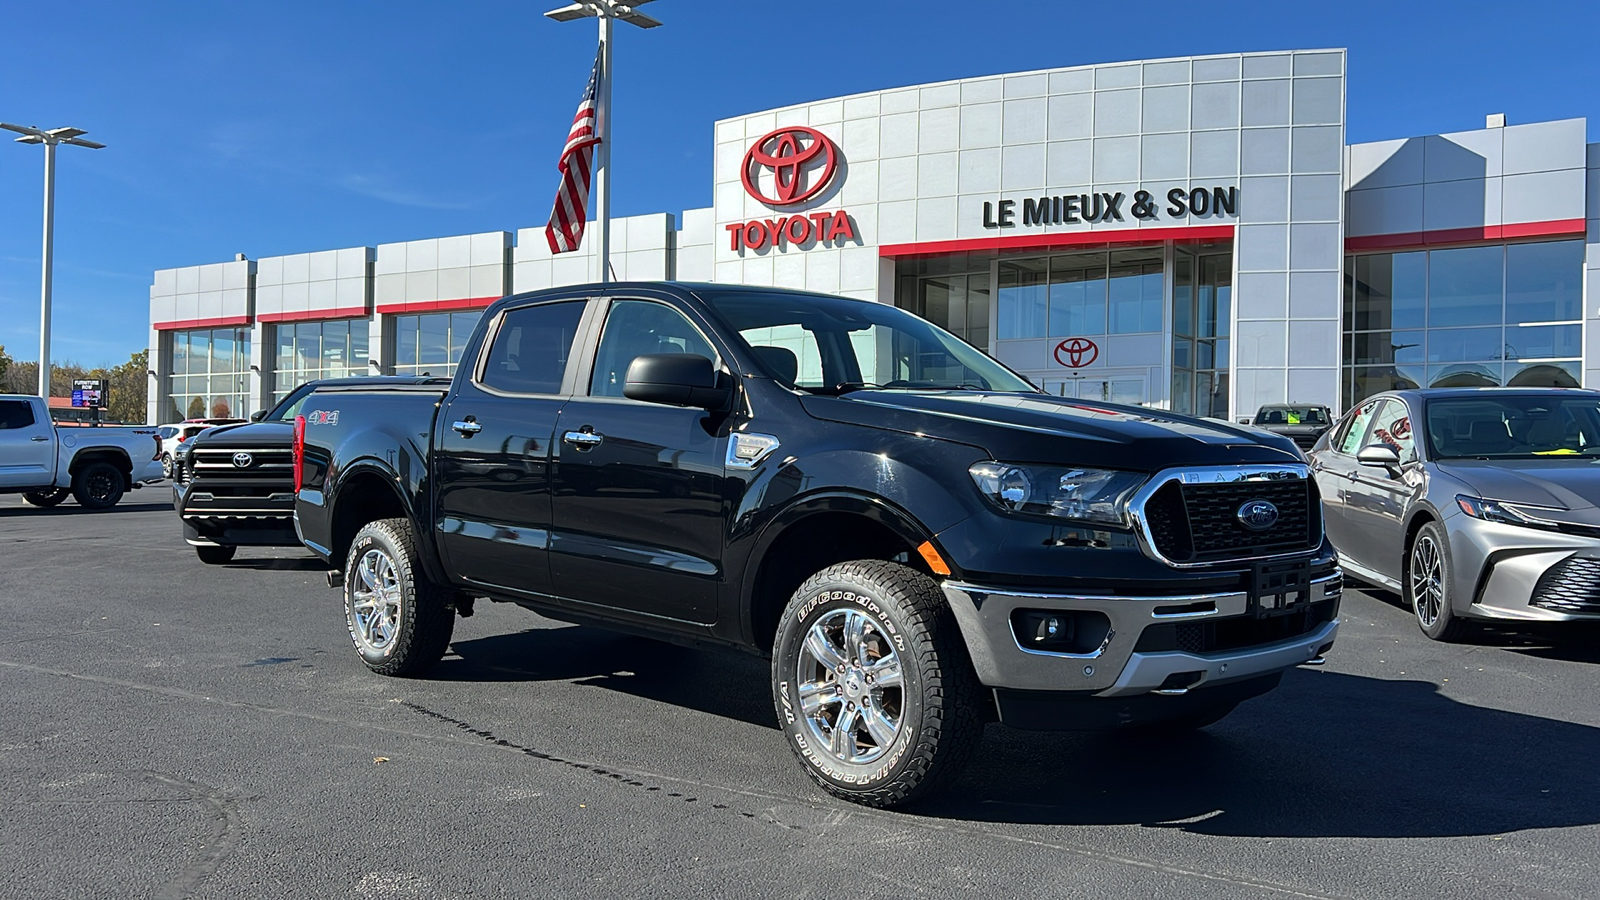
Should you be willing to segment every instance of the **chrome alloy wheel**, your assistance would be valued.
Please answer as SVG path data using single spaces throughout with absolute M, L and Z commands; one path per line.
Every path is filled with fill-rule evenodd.
M 802 716 L 817 747 L 842 762 L 858 765 L 873 763 L 886 753 L 901 730 L 905 696 L 902 665 L 886 629 L 877 619 L 859 609 L 846 608 L 829 611 L 810 627 L 799 655 L 795 680 Z
M 1430 535 L 1425 533 L 1419 536 L 1413 548 L 1409 576 L 1410 592 L 1418 622 L 1425 628 L 1432 628 L 1439 618 L 1445 598 L 1443 565 L 1440 549 Z
M 402 590 L 393 561 L 383 550 L 372 548 L 363 555 L 356 569 L 357 581 L 353 588 L 349 602 L 353 636 L 368 651 L 382 653 L 389 649 L 400 629 Z

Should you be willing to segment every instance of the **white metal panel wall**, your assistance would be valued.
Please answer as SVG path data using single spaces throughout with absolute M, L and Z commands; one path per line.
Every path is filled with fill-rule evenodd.
M 518 229 L 514 258 L 513 290 L 518 293 L 552 287 L 598 282 L 601 276 L 595 250 L 594 223 L 590 222 L 578 250 L 560 254 L 551 254 L 544 226 Z M 673 277 L 673 247 L 675 243 L 674 216 L 665 212 L 612 219 L 611 225 L 611 264 L 617 281 L 665 280 Z
M 367 246 L 262 258 L 257 261 L 255 314 L 270 319 L 314 319 L 320 314 L 347 316 L 354 312 L 361 315 L 370 310 L 372 294 L 372 267 L 377 251 Z
M 512 240 L 509 231 L 489 232 L 377 245 L 374 272 L 374 302 L 381 312 L 383 307 L 456 300 L 493 300 L 505 295 L 509 283 L 508 258 Z

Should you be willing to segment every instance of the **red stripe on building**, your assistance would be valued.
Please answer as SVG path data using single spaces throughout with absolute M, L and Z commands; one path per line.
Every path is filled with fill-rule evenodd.
M 152 323 L 152 329 L 160 331 L 183 330 L 225 327 L 248 325 L 252 322 L 250 316 L 234 316 L 232 317 L 223 317 L 163 322 Z
M 467 298 L 432 301 L 423 301 L 381 304 L 376 307 L 376 312 L 380 314 L 407 314 L 478 309 L 484 308 L 501 298 L 497 295 L 492 297 Z
M 1408 249 L 1442 245 L 1483 243 L 1522 238 L 1580 236 L 1586 233 L 1586 222 L 1582 218 L 1537 222 L 1519 223 L 1417 232 L 1356 236 L 1346 237 L 1346 250 L 1351 251 Z
M 1198 226 L 1138 228 L 1047 233 L 1036 233 L 888 245 L 880 246 L 880 257 L 889 258 L 941 255 L 963 252 L 1045 250 L 1068 247 L 1091 247 L 1159 243 L 1166 241 L 1197 242 L 1232 239 L 1235 232 L 1234 225 L 1205 225 Z
M 320 310 L 302 310 L 257 314 L 256 321 L 263 323 L 269 323 L 303 321 L 332 320 L 364 317 L 369 312 L 364 305 L 360 307 L 340 308 Z

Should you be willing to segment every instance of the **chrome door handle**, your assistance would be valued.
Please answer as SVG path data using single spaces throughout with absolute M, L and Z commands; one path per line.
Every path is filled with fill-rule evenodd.
M 581 431 L 568 431 L 563 436 L 564 442 L 571 444 L 581 449 L 588 448 L 598 445 L 604 440 L 603 435 L 591 432 Z
M 469 436 L 481 432 L 483 426 L 475 421 L 471 420 L 464 420 L 453 423 L 452 428 L 459 433 L 465 436 Z
M 34 436 L 29 439 L 34 442 L 45 442 L 49 440 L 48 436 Z

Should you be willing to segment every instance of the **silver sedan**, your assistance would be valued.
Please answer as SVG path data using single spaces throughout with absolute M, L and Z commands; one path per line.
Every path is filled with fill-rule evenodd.
M 1348 575 L 1400 592 L 1426 635 L 1439 641 L 1459 638 L 1469 620 L 1528 622 L 1600 621 L 1600 392 L 1586 390 L 1491 388 L 1396 391 L 1365 399 L 1317 442 L 1309 455 L 1324 502 L 1327 531 Z

